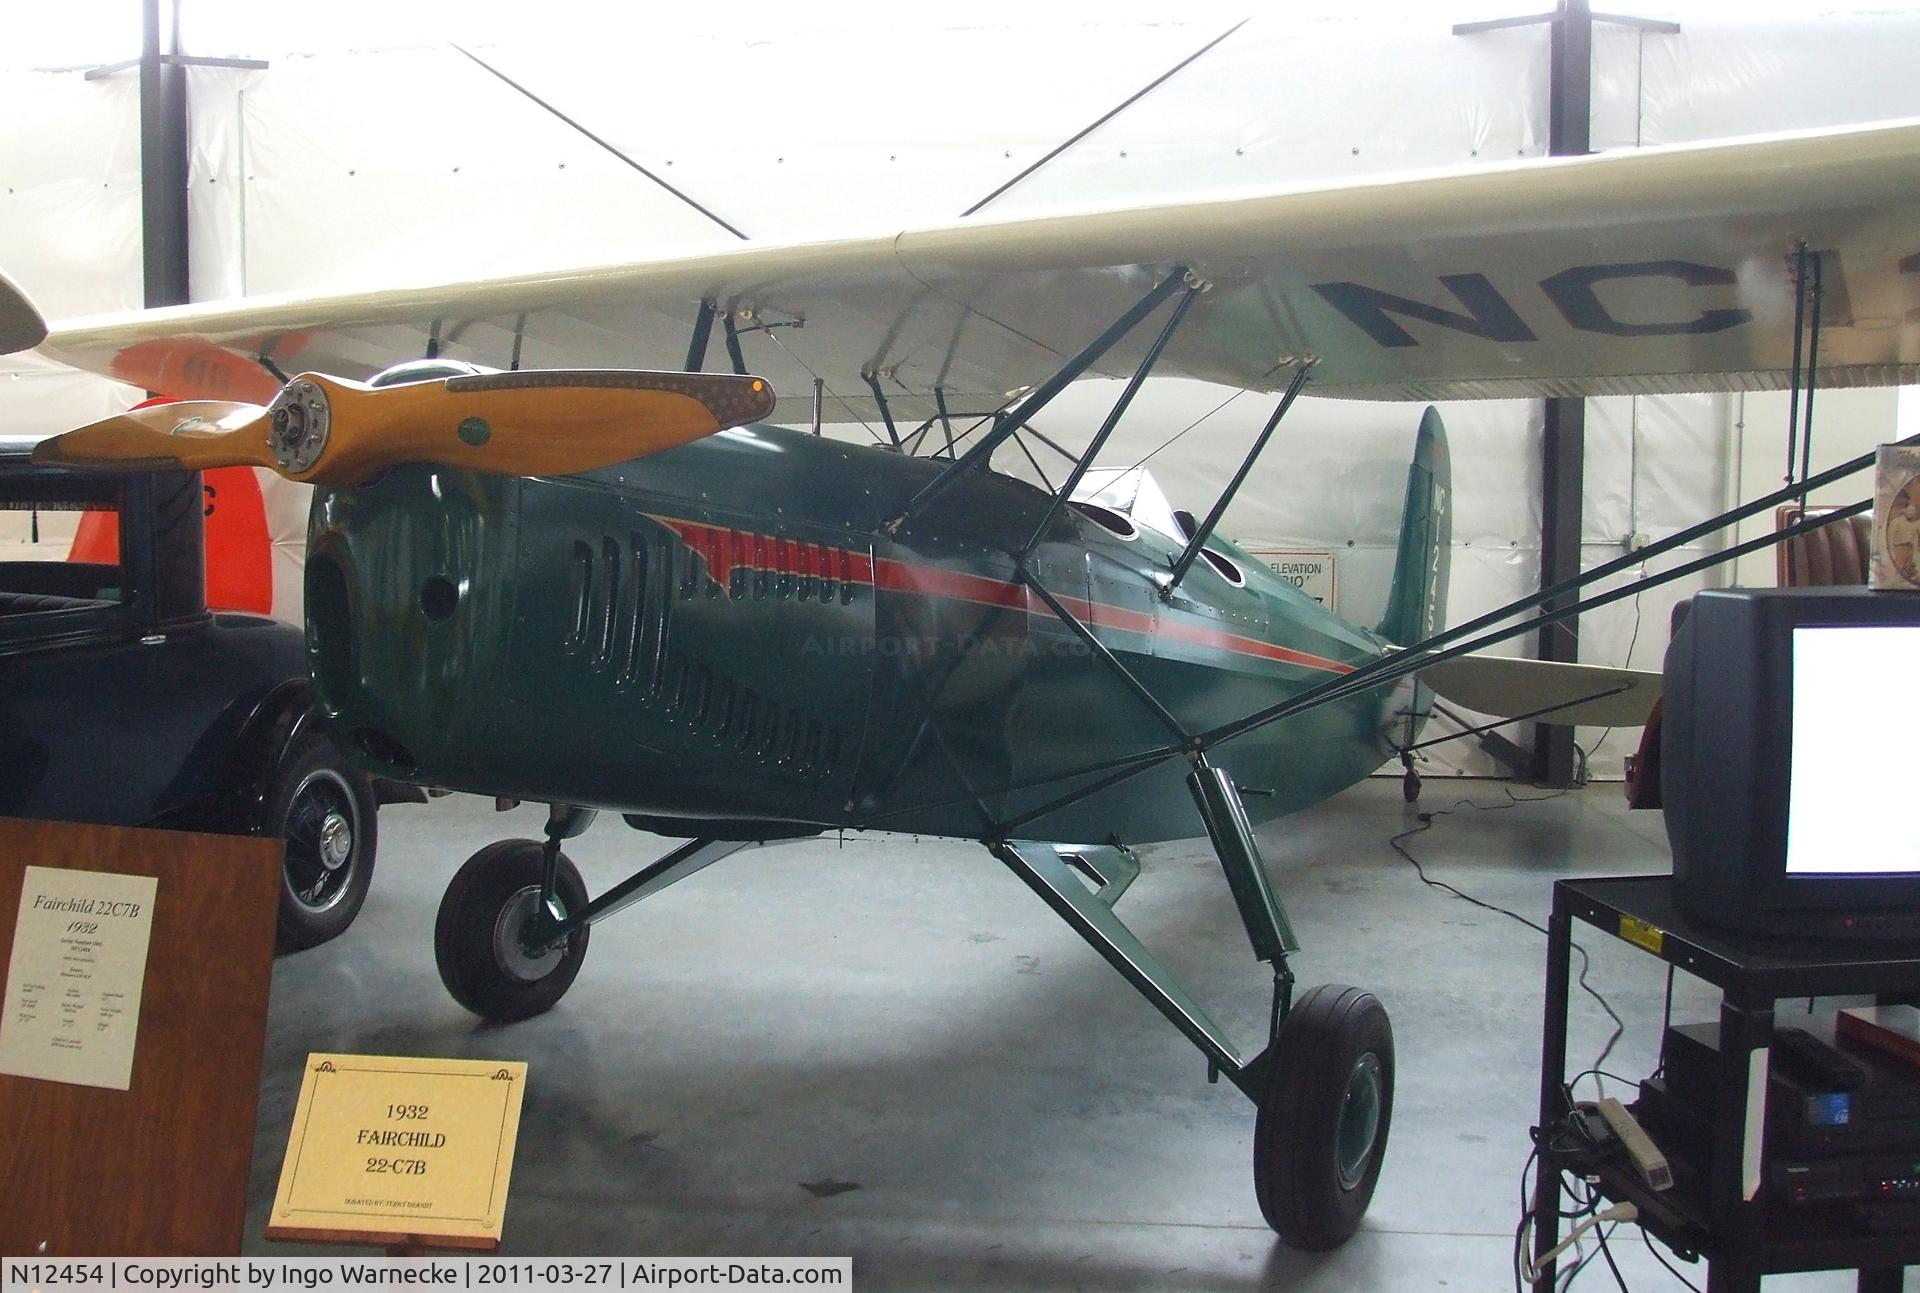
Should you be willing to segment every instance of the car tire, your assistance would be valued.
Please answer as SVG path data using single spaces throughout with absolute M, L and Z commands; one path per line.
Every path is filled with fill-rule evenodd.
M 286 841 L 277 927 L 277 945 L 280 951 L 304 950 L 337 937 L 350 926 L 362 906 L 371 883 L 377 847 L 377 802 L 370 781 L 350 767 L 322 730 L 312 727 L 297 734 L 282 760 L 265 800 L 265 831 Z

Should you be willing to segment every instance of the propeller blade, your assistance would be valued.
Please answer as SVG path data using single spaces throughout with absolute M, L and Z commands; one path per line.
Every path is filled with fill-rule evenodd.
M 765 379 L 724 375 L 626 371 L 538 370 L 467 376 L 380 387 L 309 373 L 289 381 L 269 407 L 214 401 L 185 402 L 135 410 L 45 441 L 35 448 L 35 461 L 81 465 L 207 467 L 244 464 L 267 467 L 297 481 L 334 486 L 354 486 L 397 464 L 423 462 L 506 475 L 569 475 L 646 456 L 771 414 L 775 396 Z
M 264 432 L 269 422 L 267 409 L 253 404 L 224 401 L 185 401 L 131 410 L 38 443 L 32 452 L 34 462 L 78 466 L 179 468 L 191 470 L 237 465 L 276 466 Z
M 294 380 L 274 406 L 276 442 L 291 444 L 278 418 L 283 402 L 311 394 L 302 384 L 320 390 L 331 409 L 324 447 L 304 456 L 313 466 L 295 478 L 329 484 L 353 484 L 400 462 L 427 462 L 506 475 L 564 475 L 590 470 L 656 453 L 771 414 L 774 394 L 765 379 L 738 376 L 616 370 L 537 370 L 475 375 L 377 388 L 310 375 Z

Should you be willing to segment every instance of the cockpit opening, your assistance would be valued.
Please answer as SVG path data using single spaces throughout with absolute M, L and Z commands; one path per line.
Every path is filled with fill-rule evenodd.
M 1093 468 L 1086 473 L 1070 499 L 1084 511 L 1091 507 L 1097 507 L 1116 514 L 1136 527 L 1152 530 L 1180 544 L 1188 542 L 1170 502 L 1148 469 L 1142 466 L 1126 468 Z

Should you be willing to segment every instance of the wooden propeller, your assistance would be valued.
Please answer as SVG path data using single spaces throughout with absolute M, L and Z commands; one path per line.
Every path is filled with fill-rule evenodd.
M 223 401 L 188 401 L 133 410 L 40 442 L 32 455 L 37 462 L 83 466 L 199 469 L 232 465 L 264 466 L 294 480 L 330 486 L 354 486 L 397 464 L 422 462 L 507 475 L 565 475 L 638 458 L 770 415 L 775 396 L 765 379 L 741 376 L 616 370 L 536 370 L 474 375 L 381 387 L 310 373 L 291 380 L 269 406 Z

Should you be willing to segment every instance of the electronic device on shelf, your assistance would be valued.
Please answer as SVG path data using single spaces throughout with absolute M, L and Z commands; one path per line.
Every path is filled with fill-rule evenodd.
M 1920 596 L 1847 588 L 1713 589 L 1697 594 L 1666 655 L 1661 783 L 1679 903 L 1691 921 L 1715 930 L 1812 941 L 1920 938 L 1920 803 L 1914 794 L 1920 739 L 1909 697 L 1920 649 Z
M 1920 1071 L 1898 1058 L 1856 1046 L 1835 1034 L 1835 1012 L 1826 1011 L 1778 1025 L 1769 1053 L 1764 1142 L 1764 1183 L 1770 1198 L 1791 1207 L 1836 1204 L 1903 1204 L 1907 1210 L 1881 1215 L 1879 1224 L 1900 1231 L 1902 1216 L 1920 1226 L 1920 1142 Z M 1711 1161 L 1710 1126 L 1725 1087 L 1720 1075 L 1719 1024 L 1708 1022 L 1670 1026 L 1665 1036 L 1663 1075 L 1643 1081 L 1634 1111 L 1646 1131 L 1681 1171 L 1700 1173 Z

